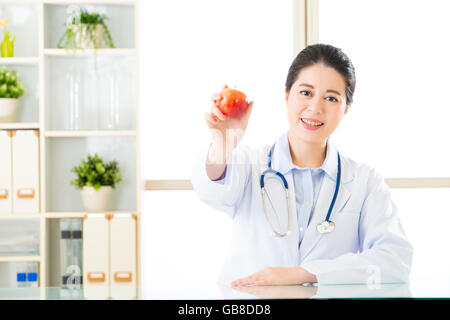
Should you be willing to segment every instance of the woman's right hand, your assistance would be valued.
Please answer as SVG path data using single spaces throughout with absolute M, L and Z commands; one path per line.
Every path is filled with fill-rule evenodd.
M 242 139 L 248 124 L 249 119 L 252 111 L 253 101 L 250 102 L 246 111 L 239 119 L 225 116 L 216 105 L 221 98 L 220 94 L 216 93 L 212 95 L 211 99 L 213 103 L 209 113 L 205 112 L 205 119 L 210 131 L 212 138 L 214 148 L 222 148 L 226 147 L 225 155 L 229 155 Z M 227 141 L 227 137 L 232 140 L 234 141 Z M 225 89 L 228 86 L 224 86 Z

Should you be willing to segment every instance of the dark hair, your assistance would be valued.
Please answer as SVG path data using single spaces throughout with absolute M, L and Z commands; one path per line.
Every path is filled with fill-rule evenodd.
M 300 71 L 304 68 L 321 62 L 326 65 L 336 70 L 345 80 L 346 94 L 346 104 L 348 105 L 353 102 L 353 96 L 356 82 L 354 66 L 348 56 L 339 48 L 330 45 L 322 44 L 315 44 L 306 47 L 299 53 L 290 66 L 285 85 L 288 93 L 296 80 Z

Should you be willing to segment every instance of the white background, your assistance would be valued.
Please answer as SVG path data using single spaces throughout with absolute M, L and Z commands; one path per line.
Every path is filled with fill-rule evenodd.
M 225 84 L 242 89 L 256 104 L 243 142 L 255 146 L 272 143 L 288 128 L 284 99 L 284 83 L 293 55 L 292 1 L 140 1 L 140 103 L 142 175 L 144 179 L 189 179 L 193 161 L 210 137 L 202 115 L 210 108 L 210 96 Z M 450 72 L 448 36 L 449 24 L 446 19 L 450 4 L 445 1 L 395 1 L 319 0 L 319 40 L 341 47 L 351 58 L 356 68 L 357 83 L 354 105 L 333 137 L 343 154 L 377 168 L 386 177 L 441 177 L 450 176 L 447 120 L 449 116 L 448 83 L 446 74 Z M 169 282 L 191 281 L 194 289 L 196 281 L 215 280 L 227 253 L 232 223 L 225 214 L 214 210 L 201 203 L 193 191 L 148 191 L 143 193 L 141 229 L 142 279 L 144 294 L 151 281 L 162 280 Z M 450 194 L 449 189 L 393 189 L 392 194 L 399 211 L 404 228 L 415 248 L 412 280 L 449 281 L 450 260 L 446 248 L 450 238 L 443 228 L 449 223 L 450 211 L 445 200 Z
M 327 43 L 342 48 L 351 59 L 355 67 L 357 80 L 354 103 L 345 120 L 340 126 L 334 137 L 343 153 L 378 168 L 386 177 L 427 177 L 450 176 L 450 151 L 448 147 L 450 108 L 448 75 L 450 71 L 450 42 L 446 40 L 450 26 L 448 15 L 450 8 L 450 2 L 442 0 L 423 1 L 413 0 L 371 0 L 367 1 L 349 0 L 319 0 L 319 42 Z
M 319 42 L 328 43 L 341 48 L 349 55 L 355 67 L 357 82 L 353 105 L 346 120 L 336 133 L 334 139 L 345 154 L 376 167 L 386 177 L 450 177 L 450 152 L 448 140 L 450 136 L 448 121 L 450 117 L 450 100 L 446 98 L 449 88 L 448 75 L 450 71 L 450 44 L 445 39 L 450 29 L 450 21 L 447 15 L 450 10 L 450 1 L 434 0 L 425 2 L 416 0 L 376 1 L 341 0 L 319 0 Z M 447 201 L 450 195 L 450 189 L 391 189 L 393 199 L 397 206 L 407 235 L 415 248 L 411 280 L 420 279 L 450 283 L 450 256 L 446 247 L 450 242 L 450 235 L 444 229 L 450 221 L 450 208 Z
M 173 0 L 169 1 L 140 1 L 141 106 L 142 150 L 144 163 L 142 175 L 146 179 L 190 179 L 192 164 L 200 148 L 211 139 L 203 115 L 212 105 L 210 98 L 213 93 L 220 92 L 224 83 L 246 92 L 249 101 L 254 100 L 253 113 L 243 142 L 255 145 L 273 142 L 287 126 L 287 121 L 284 97 L 284 84 L 293 55 L 292 2 L 271 0 L 221 1 L 200 0 L 188 1 Z

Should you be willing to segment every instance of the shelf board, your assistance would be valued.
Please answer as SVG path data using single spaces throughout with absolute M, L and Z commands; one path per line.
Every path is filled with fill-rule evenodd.
M 116 130 L 106 131 L 93 130 L 91 131 L 46 131 L 45 133 L 45 137 L 58 137 L 62 138 L 69 137 L 88 137 L 109 136 L 136 136 L 138 131 L 134 130 L 123 130 L 125 131 Z
M 18 64 L 22 65 L 26 64 L 38 64 L 39 62 L 39 58 L 37 57 L 17 57 L 3 58 L 4 57 L 0 58 L 0 64 Z
M 82 218 L 87 214 L 96 214 L 96 212 L 47 212 L 45 215 L 46 218 L 53 218 L 57 219 L 62 218 Z M 108 211 L 104 213 L 122 214 L 126 213 L 130 213 L 138 215 L 137 212 L 133 211 L 116 211 L 112 210 L 114 211 Z
M 74 3 L 74 2 L 78 4 L 106 4 L 123 5 L 127 5 L 127 6 L 135 4 L 136 0 L 75 0 L 77 1 L 71 0 L 43 0 L 44 5 L 45 4 L 58 5 L 65 5 Z
M 48 48 L 43 50 L 46 56 L 63 56 L 67 57 L 78 56 L 88 56 L 96 54 L 97 55 L 131 55 L 136 53 L 136 48 L 101 48 L 96 50 L 92 49 L 60 49 Z
M 46 218 L 83 218 L 85 214 L 84 212 L 48 212 L 44 214 Z
M 23 219 L 36 218 L 40 218 L 41 215 L 37 213 L 31 213 L 29 214 L 0 214 L 0 220 L 3 219 Z
M 0 123 L 0 130 L 3 129 L 19 129 L 17 130 L 24 129 L 40 129 L 40 124 L 38 123 L 26 123 L 16 122 L 14 123 Z
M 21 256 L 17 255 L 19 256 L 0 256 L 0 262 L 20 262 L 24 261 L 29 262 L 40 262 L 40 257 L 39 255 Z

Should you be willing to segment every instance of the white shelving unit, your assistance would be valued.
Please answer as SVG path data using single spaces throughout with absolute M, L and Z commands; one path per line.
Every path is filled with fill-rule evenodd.
M 2 58 L 2 64 L 11 65 L 28 65 L 39 64 L 39 58 L 37 57 L 22 57 L 14 58 L 16 57 L 12 57 L 10 58 Z
M 6 257 L 0 256 L 0 262 L 39 262 L 41 261 L 41 257 L 39 256 L 4 256 Z
M 56 257 L 53 251 L 55 235 L 54 227 L 58 219 L 71 218 L 83 219 L 84 214 L 79 191 L 69 184 L 75 176 L 70 169 L 89 153 L 98 153 L 105 161 L 118 160 L 123 180 L 113 192 L 110 213 L 134 213 L 137 217 L 137 283 L 140 284 L 139 256 L 140 218 L 140 199 L 138 95 L 138 51 L 137 20 L 138 0 L 80 0 L 76 1 L 58 0 L 0 0 L 0 19 L 18 11 L 29 18 L 17 23 L 10 17 L 11 24 L 9 28 L 16 37 L 14 58 L 0 58 L 0 64 L 17 70 L 26 90 L 25 95 L 20 98 L 20 108 L 17 123 L 0 123 L 0 130 L 40 129 L 40 213 L 0 215 L 0 221 L 11 219 L 40 219 L 40 246 L 39 255 L 29 256 L 0 256 L 0 263 L 27 261 L 39 262 L 39 283 L 41 287 L 41 297 L 45 297 L 44 287 L 58 285 L 52 281 Z M 103 13 L 108 17 L 106 21 L 116 48 L 101 48 L 97 50 L 69 50 L 57 48 L 57 42 L 66 29 L 63 25 L 67 17 L 66 10 L 71 5 L 77 5 L 88 10 Z M 120 74 L 124 78 L 119 80 L 120 90 L 121 125 L 116 128 L 105 127 L 102 104 L 105 93 L 100 85 L 103 78 L 112 74 Z M 79 96 L 86 115 L 82 128 L 71 128 L 68 119 L 68 100 L 67 77 L 76 72 L 81 75 L 86 84 Z
M 86 49 L 82 51 L 78 50 L 64 49 L 44 49 L 44 55 L 49 56 L 91 56 L 95 54 L 100 56 L 105 55 L 119 56 L 135 54 L 136 50 L 133 48 L 122 48 L 116 49 L 106 48 L 102 49 L 92 50 L 94 49 Z

